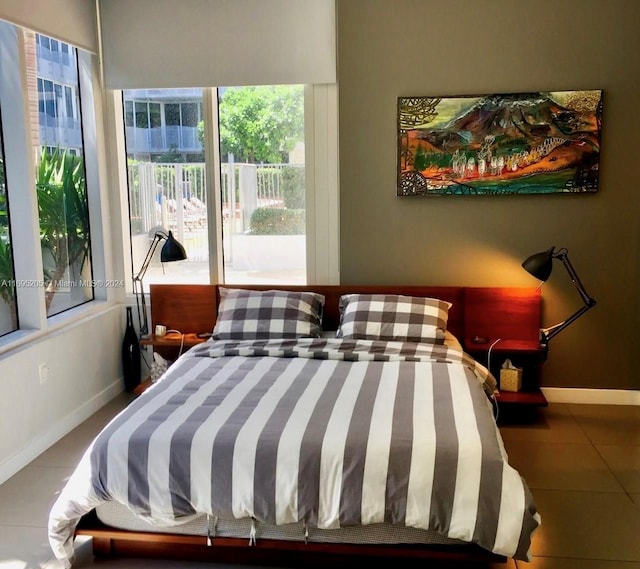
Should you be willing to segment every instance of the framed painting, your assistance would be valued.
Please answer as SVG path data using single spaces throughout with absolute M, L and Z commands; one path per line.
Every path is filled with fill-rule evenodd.
M 397 196 L 483 195 L 545 194 L 556 193 L 593 193 L 598 189 L 602 104 L 602 90 L 583 90 L 447 97 L 399 97 L 397 111 Z

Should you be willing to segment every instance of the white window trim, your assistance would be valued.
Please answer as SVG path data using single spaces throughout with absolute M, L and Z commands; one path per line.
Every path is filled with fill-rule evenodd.
M 339 213 L 338 93 L 337 84 L 316 84 L 305 86 L 305 164 L 307 247 L 307 282 L 311 284 L 320 284 L 333 285 L 340 284 L 339 231 L 340 222 Z
M 125 286 L 117 296 L 117 300 L 122 303 L 130 303 L 135 301 L 132 289 L 132 278 L 133 266 L 129 222 L 127 163 L 125 141 L 125 119 L 122 101 L 122 91 L 109 90 L 105 94 L 105 141 L 107 160 L 106 160 L 110 191 L 109 199 L 112 236 L 110 240 L 113 253 L 113 274 L 115 279 L 120 279 L 125 282 Z
M 203 117 L 205 125 L 210 124 L 212 128 L 204 128 L 204 146 L 205 164 L 212 164 L 211 168 L 205 167 L 206 171 L 207 213 L 207 219 L 214 221 L 208 225 L 209 229 L 208 234 L 210 283 L 215 284 L 224 282 L 222 218 L 221 187 L 220 169 L 221 161 L 219 143 L 218 89 L 216 88 L 203 89 Z
M 94 93 L 93 56 L 89 53 L 78 50 L 78 81 L 80 93 L 80 105 L 86 188 L 89 213 L 90 238 L 92 273 L 93 280 L 99 283 L 107 283 L 107 277 L 105 251 L 105 242 L 109 236 L 107 219 L 104 215 L 103 204 L 108 203 L 101 191 L 99 157 L 96 117 L 96 98 Z M 107 285 L 93 287 L 94 300 L 107 300 L 113 294 Z

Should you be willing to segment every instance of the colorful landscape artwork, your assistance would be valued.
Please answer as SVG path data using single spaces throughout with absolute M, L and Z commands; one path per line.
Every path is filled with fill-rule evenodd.
M 450 97 L 398 97 L 397 121 L 398 129 L 398 196 L 487 195 L 570 193 L 592 193 L 598 190 L 602 105 L 602 90 L 581 90 Z

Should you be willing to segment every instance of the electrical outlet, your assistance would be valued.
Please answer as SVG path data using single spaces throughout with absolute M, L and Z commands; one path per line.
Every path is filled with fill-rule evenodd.
M 41 363 L 38 368 L 39 378 L 40 385 L 42 385 L 48 381 L 50 368 L 49 367 L 46 363 Z

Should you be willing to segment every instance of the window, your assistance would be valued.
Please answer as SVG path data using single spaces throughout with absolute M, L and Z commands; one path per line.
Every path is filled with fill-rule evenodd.
M 37 33 L 36 40 L 39 44 L 40 45 L 46 49 L 50 49 L 50 38 L 46 36 Z
M 133 101 L 129 100 L 130 101 L 125 101 L 124 109 L 125 119 L 125 127 L 134 127 L 133 116 Z
M 45 79 L 42 83 L 44 87 L 42 94 L 39 93 L 39 97 L 41 97 L 43 101 L 43 105 L 47 116 L 54 118 L 56 117 L 55 106 L 55 101 L 53 95 L 53 83 Z M 45 127 L 47 126 L 45 121 Z
M 195 103 L 183 103 L 181 106 L 182 121 L 181 122 L 182 126 L 192 127 L 196 127 L 199 121 L 199 105 Z
M 149 123 L 151 128 L 157 128 L 161 127 L 161 117 L 160 104 L 156 103 L 149 103 Z
M 218 107 L 220 129 L 219 138 L 221 161 L 220 177 L 222 197 L 224 281 L 237 284 L 258 283 L 306 284 L 306 243 L 304 138 L 304 87 L 300 85 L 284 86 L 237 87 L 220 89 Z
M 190 103 L 186 102 L 182 103 L 171 103 L 165 102 L 164 106 L 165 126 L 178 126 L 197 127 L 198 123 L 202 120 L 201 103 Z
M 178 103 L 165 103 L 165 124 L 168 126 L 181 126 L 181 115 L 180 111 L 181 105 Z
M 135 104 L 136 122 L 135 126 L 138 128 L 149 128 L 148 104 L 141 102 L 136 102 Z
M 223 278 L 226 283 L 277 283 L 302 284 L 306 282 L 305 195 L 304 148 L 304 86 L 221 87 L 218 99 L 220 166 L 220 201 L 222 209 Z M 202 118 L 202 90 L 159 89 L 151 91 L 139 90 L 124 91 L 123 98 L 126 130 L 133 271 L 140 267 L 156 230 L 171 231 L 187 250 L 187 260 L 179 266 L 160 266 L 159 261 L 152 264 L 145 277 L 147 283 L 167 281 L 209 282 L 209 273 L 207 196 L 204 156 L 193 155 L 194 151 L 202 148 L 205 128 L 218 132 L 217 125 L 206 125 Z M 161 145 L 141 131 L 149 126 L 161 129 Z M 136 109 L 136 127 L 130 127 L 129 117 L 132 106 Z
M 66 124 L 71 124 L 76 116 L 74 111 L 77 97 L 72 87 L 51 81 L 38 78 L 37 82 L 39 105 L 39 111 L 54 119 L 62 119 L 58 121 L 45 121 L 47 126 L 56 126 Z
M 14 273 L 9 217 L 8 197 L 5 180 L 4 157 L 4 152 L 2 148 L 2 140 L 0 136 L 0 336 L 18 329 L 18 317 Z
M 182 89 L 124 90 L 123 101 L 125 113 L 125 138 L 128 168 L 130 226 L 133 273 L 137 273 L 142 264 L 156 232 L 172 233 L 185 248 L 188 260 L 180 263 L 172 263 L 162 266 L 159 259 L 161 247 L 158 247 L 144 279 L 145 285 L 157 282 L 209 282 L 208 226 L 205 185 L 205 166 L 198 126 L 198 113 L 203 97 L 201 89 L 188 90 L 187 94 Z M 135 127 L 130 113 L 135 108 L 136 117 Z M 192 101 L 185 101 L 188 95 Z
M 80 91 L 76 48 L 68 47 L 69 61 L 53 66 L 43 64 L 42 59 L 26 57 L 29 77 L 34 77 L 28 83 L 30 103 L 39 109 L 38 134 L 32 134 L 31 142 L 36 160 L 36 184 L 41 242 L 44 292 L 48 317 L 94 299 L 89 218 L 81 117 L 74 117 L 74 109 L 81 109 L 79 98 Z M 39 34 L 24 32 L 25 48 L 28 54 L 35 51 L 29 44 L 36 43 L 53 51 L 60 52 L 60 42 Z
M 107 279 L 105 258 L 101 238 L 90 240 L 90 234 L 101 236 L 103 220 L 100 204 L 97 125 L 94 103 L 94 85 L 98 84 L 92 68 L 94 58 L 88 53 L 29 30 L 0 20 L 0 63 L 3 71 L 0 86 L 0 105 L 2 112 L 0 144 L 0 337 L 0 352 L 84 315 L 91 306 L 83 306 L 93 299 L 110 300 L 108 288 L 119 286 L 119 282 Z
M 72 89 L 68 86 L 64 86 L 65 93 L 66 113 L 66 117 L 70 118 L 74 118 L 76 116 L 74 111 L 75 105 L 75 98 L 73 94 Z

